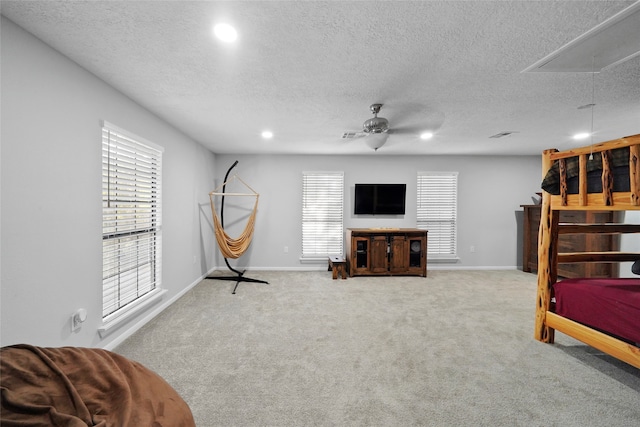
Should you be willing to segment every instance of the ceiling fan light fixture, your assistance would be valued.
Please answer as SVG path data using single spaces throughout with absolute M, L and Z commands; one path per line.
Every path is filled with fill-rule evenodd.
M 386 118 L 378 117 L 376 117 L 366 120 L 363 125 L 363 131 L 367 133 L 373 133 L 375 134 L 387 132 L 389 128 L 389 123 Z
M 389 134 L 387 133 L 376 133 L 378 134 L 373 134 L 368 136 L 365 140 L 365 142 L 368 146 L 376 151 L 386 143 L 389 136 Z
M 375 134 L 384 133 L 388 131 L 389 127 L 389 123 L 387 119 L 377 116 L 383 104 L 372 104 L 369 109 L 374 113 L 374 117 L 365 121 L 363 124 L 363 132 L 370 134 Z

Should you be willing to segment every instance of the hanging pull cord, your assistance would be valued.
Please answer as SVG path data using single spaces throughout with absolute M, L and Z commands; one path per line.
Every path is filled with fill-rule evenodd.
M 592 60 L 592 70 L 591 74 L 592 80 L 591 108 L 591 125 L 590 132 L 591 152 L 588 159 L 593 161 L 593 143 L 594 121 L 595 95 L 595 68 L 594 64 L 595 62 L 595 58 L 593 55 Z
M 214 194 L 210 193 L 210 202 L 214 224 L 214 230 L 219 248 L 225 258 L 237 259 L 246 252 L 251 243 L 254 231 L 258 204 L 259 195 L 255 194 L 256 197 L 254 206 L 244 230 L 237 238 L 232 238 L 226 233 L 216 212 L 213 200 Z

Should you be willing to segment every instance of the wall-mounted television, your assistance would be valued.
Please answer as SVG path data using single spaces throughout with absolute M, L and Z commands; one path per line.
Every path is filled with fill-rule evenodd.
M 401 215 L 405 214 L 405 206 L 406 184 L 355 184 L 354 210 L 354 214 L 359 215 Z

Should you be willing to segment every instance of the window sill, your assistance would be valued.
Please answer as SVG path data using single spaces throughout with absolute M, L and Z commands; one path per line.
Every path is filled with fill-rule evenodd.
M 427 262 L 430 263 L 438 264 L 453 263 L 458 263 L 460 260 L 460 258 L 456 256 L 450 256 L 452 257 L 447 257 L 427 258 Z
M 167 290 L 159 288 L 152 291 L 135 302 L 120 311 L 113 314 L 107 317 L 102 326 L 98 328 L 98 332 L 101 338 L 104 338 L 115 330 L 146 309 L 160 301 L 167 292 Z
M 328 261 L 329 255 L 325 256 L 311 257 L 304 257 L 299 258 L 300 263 L 303 264 L 314 264 L 327 263 Z

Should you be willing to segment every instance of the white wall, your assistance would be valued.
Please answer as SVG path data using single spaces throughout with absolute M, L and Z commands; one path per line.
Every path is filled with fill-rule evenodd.
M 194 284 L 213 267 L 215 246 L 211 228 L 206 224 L 201 228 L 203 217 L 200 206 L 208 200 L 207 193 L 214 182 L 215 171 L 213 154 L 125 96 L 4 18 L 1 24 L 2 155 L 1 164 L 1 345 L 23 342 L 46 346 L 72 345 L 79 346 L 111 347 Z M 101 323 L 102 242 L 101 237 L 101 120 L 105 120 L 164 147 L 163 198 L 163 287 L 169 291 L 161 302 L 103 340 L 96 332 Z M 87 309 L 89 317 L 79 332 L 70 333 L 70 315 L 80 307 Z
M 252 246 L 248 252 L 237 260 L 230 260 L 231 265 L 251 269 L 326 269 L 326 265 L 301 264 L 299 260 L 301 253 L 301 213 L 302 171 L 345 171 L 345 227 L 416 227 L 416 189 L 417 171 L 459 171 L 458 237 L 460 261 L 456 264 L 447 264 L 445 268 L 514 268 L 521 264 L 521 224 L 516 220 L 521 214 L 523 204 L 531 204 L 531 197 L 539 190 L 541 161 L 539 156 L 503 157 L 477 156 L 383 156 L 380 151 L 372 155 L 354 156 L 298 156 L 216 155 L 217 185 L 221 184 L 225 173 L 235 160 L 240 161 L 231 174 L 236 174 L 260 194 L 259 209 Z M 406 215 L 387 217 L 353 215 L 353 193 L 355 183 L 407 183 Z M 225 201 L 225 227 L 231 236 L 237 236 L 245 225 L 246 212 L 234 211 L 229 203 L 242 203 L 236 198 L 227 197 Z M 218 257 L 218 265 L 224 266 L 224 260 Z M 475 252 L 470 252 L 470 246 L 475 246 Z M 290 250 L 284 254 L 285 245 Z

